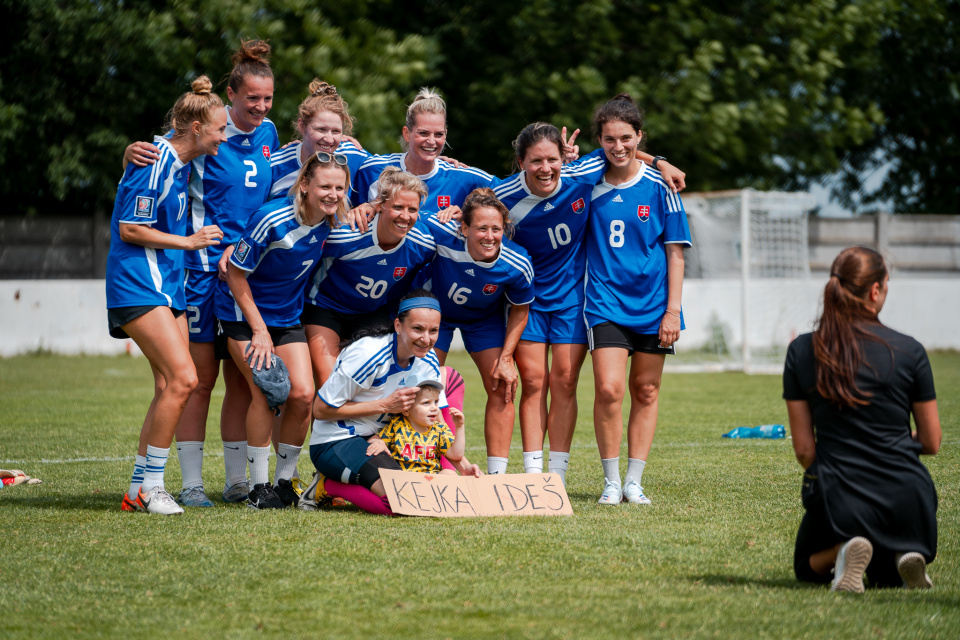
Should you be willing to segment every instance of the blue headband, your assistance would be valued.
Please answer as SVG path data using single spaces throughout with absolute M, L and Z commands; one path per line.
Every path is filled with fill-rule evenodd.
M 432 309 L 440 312 L 441 310 L 438 300 L 426 297 L 415 297 L 402 301 L 399 306 L 398 314 L 416 308 L 423 308 Z

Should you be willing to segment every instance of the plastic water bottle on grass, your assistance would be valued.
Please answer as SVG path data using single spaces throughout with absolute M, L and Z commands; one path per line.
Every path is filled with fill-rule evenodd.
M 721 435 L 722 437 L 743 439 L 746 438 L 754 438 L 777 439 L 785 437 L 785 429 L 783 424 L 768 424 L 755 427 L 740 426 L 734 429 L 729 432 Z

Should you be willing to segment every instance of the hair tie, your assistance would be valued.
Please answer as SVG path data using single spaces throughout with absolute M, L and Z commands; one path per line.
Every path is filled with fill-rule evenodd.
M 842 285 L 842 280 L 838 274 L 834 272 L 831 272 L 831 277 L 835 277 Z
M 401 302 L 398 309 L 398 314 L 416 308 L 423 308 L 436 310 L 438 312 L 442 312 L 439 303 L 435 298 L 423 297 L 414 297 Z

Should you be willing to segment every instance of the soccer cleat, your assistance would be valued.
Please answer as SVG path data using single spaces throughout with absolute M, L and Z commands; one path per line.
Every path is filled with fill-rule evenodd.
M 618 481 L 605 480 L 605 484 L 603 492 L 598 500 L 598 504 L 605 505 L 616 505 L 621 503 L 623 499 L 623 495 L 620 482 Z
M 831 591 L 860 593 L 864 593 L 863 575 L 872 557 L 873 547 L 869 540 L 859 536 L 851 539 L 841 545 L 837 557 Z
M 651 504 L 651 500 L 643 493 L 643 488 L 636 482 L 631 480 L 624 485 L 623 490 L 623 497 L 624 501 L 634 504 L 642 504 L 647 505 Z
M 250 508 L 259 509 L 284 509 L 286 506 L 275 491 L 271 483 L 257 484 L 249 494 L 247 503 Z
M 932 581 L 926 571 L 926 563 L 922 554 L 915 552 L 911 552 L 897 555 L 897 568 L 906 589 L 931 589 L 933 585 Z
M 228 486 L 225 485 L 222 495 L 223 501 L 230 503 L 236 503 L 246 501 L 250 492 L 250 486 L 246 481 L 242 481 L 235 484 Z
M 214 507 L 213 503 L 207 497 L 202 487 L 189 487 L 181 491 L 177 499 L 178 503 L 184 506 L 191 507 Z
M 178 515 L 184 512 L 183 508 L 178 505 L 172 496 L 161 487 L 157 486 L 146 491 L 141 487 L 137 497 L 133 502 L 136 510 L 161 515 Z
M 298 505 L 302 491 L 298 478 L 296 484 L 292 480 L 282 479 L 278 479 L 275 491 L 276 494 L 286 507 L 292 505 L 295 507 Z
M 128 495 L 129 494 L 124 493 L 121 505 L 121 511 L 135 512 L 139 510 L 138 509 L 135 500 L 131 500 Z
M 313 474 L 311 482 L 301 493 L 298 508 L 305 511 L 316 511 L 319 504 L 325 503 L 329 500 L 329 496 L 324 489 L 325 476 L 318 471 Z

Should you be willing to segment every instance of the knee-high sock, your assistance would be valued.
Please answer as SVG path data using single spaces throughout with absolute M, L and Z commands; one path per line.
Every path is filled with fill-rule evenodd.
M 456 408 L 462 412 L 464 404 L 465 383 L 461 375 L 456 370 L 451 367 L 445 367 L 446 371 L 446 381 L 445 392 L 449 407 L 441 410 L 444 421 L 455 435 L 456 431 L 449 408 L 450 407 Z M 444 457 L 441 457 L 441 465 L 443 469 L 454 469 L 453 465 Z

